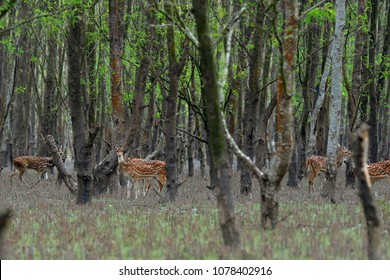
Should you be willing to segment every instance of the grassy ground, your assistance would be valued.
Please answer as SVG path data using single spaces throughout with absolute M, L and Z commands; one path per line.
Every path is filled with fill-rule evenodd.
M 10 170 L 3 170 L 0 176 L 0 210 L 10 206 L 13 210 L 12 221 L 4 235 L 4 251 L 3 258 L 8 259 L 219 259 L 225 256 L 219 227 L 214 194 L 205 187 L 206 182 L 198 176 L 188 180 L 180 187 L 178 202 L 168 205 L 159 204 L 157 195 L 151 190 L 146 198 L 137 201 L 126 199 L 125 191 L 110 197 L 94 198 L 92 204 L 87 206 L 78 206 L 66 187 L 55 188 L 53 175 L 51 181 L 40 182 L 34 189 L 28 189 L 15 178 L 12 187 L 9 182 Z M 366 259 L 366 228 L 360 202 L 354 190 L 338 191 L 339 203 L 335 206 L 320 199 L 318 191 L 312 198 L 307 198 L 307 184 L 304 179 L 297 191 L 283 186 L 280 195 L 280 222 L 274 231 L 261 231 L 260 224 L 259 188 L 256 183 L 252 198 L 242 198 L 236 195 L 236 214 L 243 250 L 234 257 L 238 259 Z M 373 190 L 383 218 L 383 231 L 382 238 L 385 258 L 390 260 L 390 181 L 374 185 Z M 36 172 L 29 172 L 24 179 L 31 184 L 36 180 Z M 239 175 L 234 176 L 234 192 L 239 193 Z M 317 190 L 323 181 L 323 175 L 317 182 Z M 339 186 L 343 185 L 342 178 L 339 178 Z

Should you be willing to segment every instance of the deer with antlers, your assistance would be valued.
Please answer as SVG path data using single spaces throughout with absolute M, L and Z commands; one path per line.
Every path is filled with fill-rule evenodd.
M 13 163 L 16 169 L 14 173 L 10 177 L 10 181 L 12 186 L 12 178 L 18 174 L 20 180 L 29 188 L 28 184 L 24 181 L 23 176 L 25 172 L 29 169 L 34 170 L 40 174 L 38 181 L 33 185 L 33 187 L 37 185 L 41 180 L 42 174 L 45 174 L 47 179 L 47 173 L 48 169 L 54 166 L 53 157 L 47 157 L 27 156 L 23 156 L 14 158 Z M 67 157 L 60 147 L 59 154 L 62 159 L 64 163 Z
M 314 183 L 316 178 L 319 174 L 321 172 L 326 173 L 327 169 L 328 158 L 326 157 L 313 155 L 313 156 L 308 157 L 306 160 L 306 167 L 309 186 L 309 196 L 312 191 L 314 191 Z M 352 156 L 352 152 L 348 149 L 339 145 L 338 144 L 338 148 L 336 158 L 336 165 L 338 169 L 342 164 L 343 160 Z
M 128 179 L 127 186 L 127 198 L 130 198 L 130 179 L 132 180 L 135 191 L 135 199 L 137 199 L 140 192 L 140 186 L 138 185 L 140 180 L 149 180 L 148 184 L 146 185 L 146 189 L 144 193 L 144 198 L 151 187 L 151 181 L 158 184 L 160 194 L 166 182 L 166 171 L 165 169 L 166 163 L 162 161 L 156 160 L 145 161 L 139 158 L 129 158 L 125 160 L 123 153 L 125 149 L 121 147 L 117 147 L 116 150 L 117 151 L 118 163 L 119 168 L 123 174 Z

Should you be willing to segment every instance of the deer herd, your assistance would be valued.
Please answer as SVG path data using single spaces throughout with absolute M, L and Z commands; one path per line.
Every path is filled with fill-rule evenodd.
M 118 160 L 118 166 L 120 171 L 127 180 L 127 198 L 131 197 L 131 186 L 134 190 L 136 200 L 140 196 L 142 188 L 140 184 L 142 180 L 144 190 L 143 195 L 145 197 L 153 183 L 158 187 L 160 194 L 167 180 L 166 173 L 166 163 L 158 160 L 146 160 L 139 158 L 124 158 L 124 147 L 115 147 Z M 53 157 L 20 156 L 14 159 L 13 163 L 16 170 L 10 177 L 11 185 L 13 177 L 18 174 L 20 180 L 28 187 L 27 183 L 23 179 L 24 172 L 29 169 L 37 171 L 41 176 L 34 186 L 40 182 L 42 174 L 47 175 L 48 169 L 54 166 Z M 321 156 L 314 155 L 306 158 L 306 166 L 309 196 L 314 190 L 314 182 L 320 172 L 326 172 L 327 168 L 328 158 Z M 390 179 L 390 160 L 367 164 L 368 172 L 371 182 L 373 182 L 385 179 Z M 344 160 L 352 156 L 352 152 L 348 149 L 339 145 L 336 157 L 336 168 L 340 167 Z M 60 148 L 59 153 L 64 163 L 66 158 L 65 154 Z

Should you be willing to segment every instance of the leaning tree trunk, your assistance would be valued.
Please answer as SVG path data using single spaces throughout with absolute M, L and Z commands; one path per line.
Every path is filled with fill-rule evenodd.
M 376 204 L 370 189 L 371 188 L 371 184 L 367 168 L 367 152 L 368 148 L 369 128 L 367 124 L 363 124 L 358 133 L 358 137 L 353 146 L 354 152 L 355 171 L 359 184 L 359 196 L 361 200 L 364 211 L 367 226 L 368 246 L 368 259 L 382 259 L 383 257 L 381 253 L 381 221 L 379 217 L 379 209 Z
M 215 177 L 217 201 L 219 214 L 219 221 L 222 233 L 224 244 L 233 248 L 237 248 L 240 242 L 239 233 L 236 226 L 233 195 L 231 190 L 232 182 L 232 171 L 228 159 L 227 147 L 223 129 L 221 109 L 218 94 L 219 96 L 218 82 L 213 45 L 209 28 L 208 17 L 208 0 L 193 0 L 193 14 L 195 18 L 198 36 L 201 59 L 200 65 L 203 87 L 204 98 L 208 123 L 208 140 L 211 157 L 216 175 Z
M 73 144 L 75 159 L 75 168 L 77 172 L 78 192 L 77 204 L 83 204 L 91 202 L 92 168 L 92 148 L 94 139 L 96 136 L 98 129 L 88 133 L 83 111 L 83 103 L 81 99 L 81 69 L 82 71 L 81 62 L 82 52 L 80 48 L 81 42 L 81 34 L 83 26 L 82 22 L 78 20 L 71 24 L 67 38 L 68 56 L 68 82 L 70 105 L 70 111 L 72 124 L 73 138 L 74 143 Z
M 323 195 L 326 197 L 330 198 L 331 202 L 335 203 L 335 194 L 337 171 L 336 161 L 338 144 L 340 125 L 339 121 L 341 114 L 341 101 L 342 79 L 342 60 L 344 44 L 344 37 L 345 13 L 345 4 L 344 0 L 336 0 L 336 22 L 333 48 L 332 63 L 333 61 L 332 70 L 332 87 L 330 108 L 329 115 L 330 124 L 329 129 L 327 153 L 328 161 L 326 179 L 327 179 Z
M 310 129 L 310 133 L 308 145 L 308 151 L 307 155 L 310 156 L 314 154 L 320 154 L 316 150 L 316 139 L 318 136 L 318 129 L 315 129 L 320 126 L 317 122 L 319 118 L 321 108 L 323 108 L 325 100 L 326 90 L 330 69 L 331 62 L 332 58 L 332 48 L 333 50 L 332 43 L 329 49 L 328 53 L 324 67 L 320 83 L 319 92 L 311 117 Z
M 68 170 L 67 170 L 61 157 L 59 154 L 59 150 L 52 135 L 47 135 L 45 139 L 44 139 L 51 155 L 52 155 L 54 164 L 56 167 L 59 173 L 59 177 L 57 178 L 61 179 L 72 194 L 76 194 L 77 190 L 77 184 Z

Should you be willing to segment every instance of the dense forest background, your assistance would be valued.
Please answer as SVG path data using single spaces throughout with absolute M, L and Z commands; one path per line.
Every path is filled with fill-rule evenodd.
M 180 1 L 97 0 L 25 1 L 5 0 L 0 2 L 0 165 L 12 169 L 12 158 L 24 155 L 50 155 L 43 137 L 51 134 L 73 161 L 80 186 L 84 185 L 87 196 L 80 194 L 78 201 L 89 200 L 88 193 L 102 193 L 110 185 L 118 185 L 118 179 L 102 184 L 93 179 L 103 172 L 94 172 L 102 161 L 116 159 L 114 146 L 127 146 L 128 156 L 144 158 L 151 154 L 167 163 L 167 196 L 171 202 L 179 196 L 181 183 L 198 172 L 202 178 L 211 178 L 205 185 L 216 190 L 220 214 L 227 221 L 220 221 L 225 244 L 239 243 L 234 223 L 234 208 L 230 188 L 231 170 L 240 171 L 240 196 L 251 196 L 255 178 L 262 178 L 265 187 L 262 201 L 264 224 L 269 217 L 274 228 L 277 212 L 274 193 L 278 191 L 284 173 L 288 174 L 287 186 L 293 188 L 303 187 L 299 182 L 305 175 L 305 160 L 309 155 L 335 156 L 336 143 L 351 148 L 360 124 L 367 122 L 370 126 L 368 160 L 372 163 L 390 158 L 390 84 L 389 80 L 390 0 L 308 1 L 231 1 L 227 0 L 205 1 Z M 254 168 L 239 155 L 241 151 L 261 170 L 269 170 L 252 178 Z M 355 179 L 350 158 L 346 167 L 347 184 L 352 186 Z

